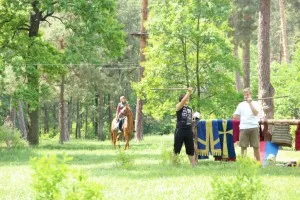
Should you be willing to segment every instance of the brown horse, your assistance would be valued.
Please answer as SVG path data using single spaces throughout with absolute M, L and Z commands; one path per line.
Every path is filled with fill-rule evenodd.
M 124 136 L 125 140 L 125 145 L 124 149 L 125 151 L 128 147 L 129 149 L 129 141 L 131 138 L 133 130 L 133 116 L 132 111 L 131 111 L 129 106 L 127 104 L 121 111 L 121 112 L 125 117 L 124 124 L 123 122 L 122 128 L 122 132 L 120 133 L 118 133 L 118 129 L 115 128 L 116 121 L 116 117 L 115 120 L 114 118 L 111 124 L 111 131 L 110 129 L 111 137 L 111 142 L 113 143 L 115 150 L 116 148 L 116 143 L 118 140 L 118 145 L 120 148 L 120 141 L 119 141 L 121 136 Z

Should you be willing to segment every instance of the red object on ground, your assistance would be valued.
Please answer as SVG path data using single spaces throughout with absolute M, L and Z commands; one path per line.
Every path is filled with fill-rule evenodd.
M 300 151 L 300 123 L 299 125 L 298 123 L 297 128 L 295 132 L 295 150 Z
M 239 128 L 240 120 L 232 120 L 233 126 L 233 137 L 234 143 L 238 141 L 239 141 Z

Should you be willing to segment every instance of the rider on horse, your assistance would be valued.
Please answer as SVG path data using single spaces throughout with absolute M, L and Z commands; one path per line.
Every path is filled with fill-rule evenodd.
M 115 128 L 120 132 L 122 131 L 122 127 L 125 119 L 125 117 L 122 113 L 122 111 L 128 104 L 126 98 L 123 96 L 120 97 L 120 102 L 118 104 L 116 111 L 116 124 Z

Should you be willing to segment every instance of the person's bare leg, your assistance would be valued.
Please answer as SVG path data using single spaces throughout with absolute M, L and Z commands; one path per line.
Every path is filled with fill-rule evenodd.
M 241 155 L 242 157 L 246 157 L 247 155 L 247 148 L 245 147 L 241 147 Z
M 260 161 L 260 153 L 259 148 L 253 148 L 254 154 L 255 159 L 258 161 Z
M 192 156 L 188 155 L 190 162 L 190 163 L 192 166 L 193 168 L 196 164 L 195 157 L 195 155 Z

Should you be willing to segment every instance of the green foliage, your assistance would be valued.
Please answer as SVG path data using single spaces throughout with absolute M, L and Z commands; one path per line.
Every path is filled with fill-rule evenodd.
M 143 111 L 156 119 L 162 119 L 167 116 L 175 113 L 175 106 L 178 101 L 178 96 L 186 91 L 160 91 L 152 90 L 152 88 L 184 87 L 190 86 L 196 89 L 196 90 L 190 102 L 191 106 L 205 115 L 212 113 L 222 117 L 234 110 L 234 104 L 224 105 L 227 100 L 231 102 L 236 100 L 236 94 L 234 86 L 233 73 L 238 66 L 238 64 L 232 56 L 231 46 L 227 34 L 229 30 L 227 22 L 227 17 L 231 10 L 230 1 L 185 1 L 178 0 L 174 1 L 152 1 L 147 26 L 147 30 L 149 34 L 148 46 L 145 52 L 147 58 L 146 62 L 142 64 L 145 68 L 144 74 L 145 76 L 140 85 L 132 84 L 138 95 L 145 100 Z
M 298 92 L 295 92 L 300 90 L 300 46 L 296 51 L 293 56 L 293 61 L 289 64 L 278 64 L 274 63 L 272 66 L 271 81 L 274 86 L 276 94 L 275 96 L 289 96 L 286 98 L 276 99 L 274 100 L 275 108 L 275 118 L 300 118 L 300 102 L 299 100 L 300 96 Z
M 71 176 L 69 175 L 64 181 L 59 184 L 60 190 L 60 194 L 54 199 L 61 200 L 59 199 L 68 200 L 84 200 L 88 199 L 97 200 L 103 200 L 102 187 L 99 183 L 95 182 L 92 182 L 88 181 L 86 174 L 82 171 L 77 171 L 73 170 Z
M 9 128 L 5 126 L 0 126 L 0 143 L 2 143 L 4 142 L 8 148 L 23 148 L 29 145 L 27 143 L 23 138 L 22 140 L 20 132 L 11 128 Z
M 48 133 L 43 133 L 40 135 L 42 139 L 51 139 L 57 137 L 59 137 L 59 130 L 56 129 L 55 131 L 53 128 L 51 128 Z
M 72 156 L 75 159 L 68 163 L 70 167 L 82 170 L 88 172 L 89 179 L 102 184 L 105 190 L 102 190 L 105 199 L 115 200 L 126 199 L 201 199 L 205 199 L 212 192 L 211 181 L 214 176 L 226 179 L 236 176 L 239 162 L 218 162 L 211 160 L 200 160 L 195 168 L 191 168 L 184 150 L 182 153 L 186 163 L 180 167 L 161 164 L 161 154 L 163 147 L 167 150 L 171 150 L 174 137 L 173 133 L 169 135 L 157 135 L 145 136 L 143 141 L 139 142 L 132 142 L 130 148 L 127 153 L 133 156 L 137 165 L 131 170 L 123 170 L 119 168 L 115 168 L 115 160 L 116 152 L 114 151 L 110 141 L 86 140 L 73 140 L 63 145 L 59 144 L 56 139 L 48 140 L 41 140 L 39 146 L 32 148 L 7 150 L 0 147 L 0 175 L 1 179 L 0 184 L 0 195 L 2 199 L 35 199 L 34 190 L 30 187 L 33 180 L 32 174 L 35 172 L 28 165 L 28 160 L 32 157 L 65 153 Z M 275 166 L 273 167 L 258 168 L 258 173 L 264 184 L 273 189 L 268 191 L 269 199 L 276 200 L 282 199 L 297 200 L 300 194 L 299 188 L 300 184 L 298 180 L 300 175 L 298 167 L 287 167 Z M 279 153 L 278 162 L 286 160 L 294 160 L 299 157 L 299 152 L 282 149 Z
M 184 164 L 185 156 L 182 154 L 174 154 L 174 151 L 170 149 L 163 148 L 161 152 L 161 162 L 162 164 L 166 164 L 170 165 L 170 164 L 174 166 L 178 166 L 176 167 L 182 166 L 183 162 Z
M 44 156 L 40 158 L 35 157 L 31 159 L 31 163 L 34 170 L 33 179 L 33 186 L 35 190 L 37 193 L 37 199 L 55 199 L 55 197 L 59 195 L 59 189 L 58 184 L 62 182 L 62 180 L 66 178 L 69 170 L 67 164 L 66 166 L 66 161 L 69 161 L 71 158 L 64 156 L 63 158 L 59 158 L 55 155 L 51 155 L 53 156 Z
M 144 119 L 144 123 L 143 127 L 145 136 L 147 134 L 154 134 L 161 135 L 173 133 L 175 124 L 176 123 L 171 120 L 172 116 L 166 116 L 162 119 L 160 120 L 156 120 L 149 116 L 145 116 Z
M 123 150 L 120 149 L 116 151 L 116 158 L 115 162 L 117 163 L 114 165 L 118 168 L 125 169 L 127 170 L 132 168 L 134 165 L 134 158 L 130 155 L 129 154 L 127 150 L 127 152 Z
M 234 34 L 237 41 L 247 41 L 254 39 L 255 33 L 254 35 L 256 28 L 257 30 L 257 23 L 256 25 L 258 14 L 258 10 L 259 5 L 257 1 L 243 1 L 235 0 L 233 4 L 234 4 L 233 16 L 232 17 L 231 21 L 231 25 L 234 29 Z
M 31 163 L 34 170 L 33 179 L 33 186 L 36 192 L 36 199 L 47 199 L 52 200 L 56 199 L 73 200 L 78 199 L 82 200 L 87 199 L 103 199 L 103 196 L 101 192 L 102 186 L 97 183 L 87 182 L 87 176 L 81 171 L 72 170 L 65 162 L 69 161 L 73 159 L 64 155 L 62 158 L 53 155 L 51 156 L 44 156 L 40 158 L 35 157 L 31 159 Z
M 72 2 L 64 0 L 62 1 L 36 1 L 36 3 L 29 3 L 23 0 L 17 1 L 2 0 L 0 7 L 0 52 L 6 52 L 0 54 L 0 59 L 5 65 L 0 64 L 1 75 L 4 67 L 12 66 L 16 78 L 19 84 L 16 87 L 15 98 L 23 100 L 29 103 L 32 110 L 36 109 L 39 105 L 39 97 L 48 96 L 49 92 L 46 87 L 60 81 L 61 75 L 67 73 L 66 67 L 63 63 L 74 63 L 78 64 L 87 62 L 99 64 L 115 59 L 122 55 L 125 44 L 124 40 L 125 36 L 121 25 L 116 19 L 116 9 L 115 0 L 91 1 L 78 1 Z M 52 36 L 44 36 L 49 33 L 48 29 L 42 24 L 52 25 L 53 21 L 59 22 L 64 27 L 59 30 L 55 30 L 56 27 L 51 27 L 51 32 Z M 32 25 L 29 17 L 40 16 L 40 18 L 34 21 L 39 23 Z
M 247 200 L 254 199 L 252 200 L 258 199 L 262 200 L 267 199 L 267 193 L 268 191 L 262 181 L 257 175 L 259 167 L 259 164 L 250 158 L 246 157 L 245 158 L 239 157 L 237 162 L 238 166 L 238 173 L 236 177 L 228 178 L 224 179 L 224 177 L 214 177 L 214 179 L 211 183 L 213 190 L 212 195 L 212 199 L 217 200 L 238 200 L 243 199 Z

